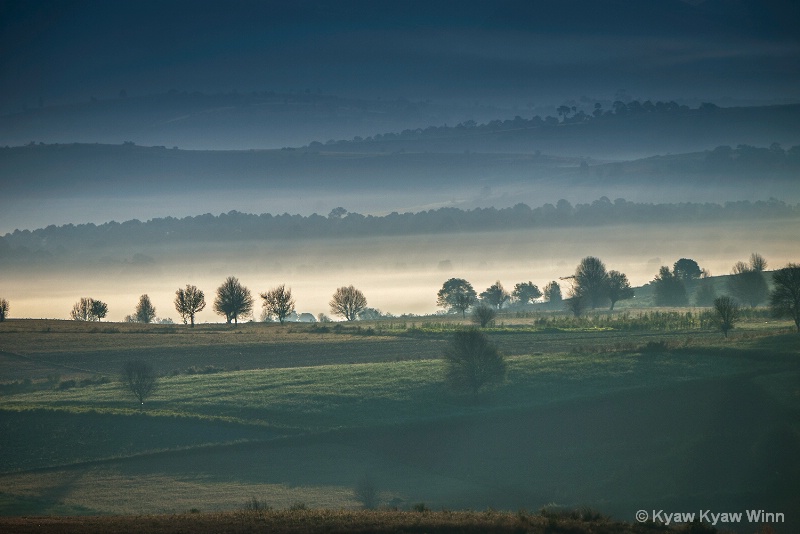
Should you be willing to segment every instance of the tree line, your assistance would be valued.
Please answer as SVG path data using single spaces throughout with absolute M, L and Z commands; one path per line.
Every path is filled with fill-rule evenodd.
M 774 317 L 792 319 L 800 333 L 800 264 L 791 263 L 772 273 L 773 290 L 770 291 L 766 276 L 767 261 L 759 254 L 753 253 L 748 262 L 737 262 L 725 282 L 726 295 L 717 295 L 710 271 L 701 268 L 694 259 L 680 258 L 672 267 L 662 266 L 656 276 L 648 285 L 652 287 L 654 304 L 661 307 L 689 306 L 689 295 L 693 293 L 696 306 L 713 308 L 717 314 L 720 328 L 726 336 L 738 318 L 738 308 L 743 305 L 754 307 L 768 300 Z M 470 310 L 472 321 L 482 327 L 490 323 L 503 306 L 509 304 L 525 305 L 540 299 L 552 309 L 562 306 L 577 317 L 589 309 L 605 307 L 612 311 L 617 302 L 633 298 L 635 293 L 625 274 L 615 270 L 608 270 L 599 258 L 590 256 L 581 260 L 574 274 L 560 278 L 571 286 L 565 299 L 558 281 L 550 281 L 541 292 L 537 285 L 530 281 L 517 283 L 511 293 L 498 281 L 479 294 L 466 279 L 452 278 L 444 282 L 437 295 L 437 305 L 454 314 L 461 314 L 463 319 Z
M 636 203 L 620 198 L 612 201 L 606 196 L 592 202 L 573 204 L 564 199 L 534 208 L 522 203 L 506 208 L 478 208 L 469 210 L 442 208 L 412 213 L 394 212 L 384 216 L 362 215 L 338 206 L 327 215 L 251 214 L 234 211 L 217 215 L 207 214 L 182 218 L 157 218 L 144 222 L 137 220 L 99 224 L 54 225 L 34 230 L 17 230 L 0 237 L 0 263 L 15 263 L 50 260 L 54 256 L 74 255 L 84 250 L 111 247 L 164 244 L 199 241 L 259 240 L 269 238 L 286 239 L 290 238 L 389 235 L 405 235 L 492 231 L 545 227 L 589 226 L 631 223 L 654 223 L 678 220 L 696 222 L 756 218 L 760 219 L 791 218 L 800 216 L 800 204 L 792 205 L 777 200 L 728 202 L 723 205 L 711 203 L 682 203 L 662 204 Z
M 238 324 L 239 317 L 248 317 L 252 314 L 255 301 L 251 291 L 234 276 L 230 276 L 217 288 L 213 305 L 214 312 L 223 317 L 228 324 Z M 361 291 L 351 285 L 337 288 L 329 302 L 330 312 L 349 321 L 364 317 L 364 312 L 372 312 L 370 318 L 376 314 L 381 315 L 379 311 L 367 308 L 367 299 Z M 276 320 L 283 324 L 295 311 L 295 303 L 291 289 L 283 284 L 260 294 L 265 320 Z M 184 324 L 194 327 L 196 314 L 205 309 L 206 303 L 204 292 L 195 286 L 188 283 L 184 288 L 177 289 L 175 293 L 174 306 Z M 83 321 L 100 321 L 107 316 L 108 308 L 107 304 L 99 300 L 83 296 L 73 307 L 69 315 L 72 320 Z M 156 310 L 148 294 L 142 294 L 133 313 L 125 317 L 125 322 L 150 323 L 156 319 Z M 5 319 L 8 309 L 8 302 L 4 299 L 0 299 L 0 320 Z M 330 320 L 323 313 L 318 317 L 322 321 Z

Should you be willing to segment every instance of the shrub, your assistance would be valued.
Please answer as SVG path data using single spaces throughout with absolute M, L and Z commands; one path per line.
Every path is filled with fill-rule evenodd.
M 478 325 L 482 328 L 484 328 L 493 322 L 497 314 L 497 312 L 492 308 L 484 304 L 475 307 L 471 314 L 471 319 L 472 323 Z
M 507 365 L 503 357 L 483 333 L 476 329 L 473 328 L 456 332 L 453 337 L 449 346 L 445 349 L 444 354 L 446 365 L 446 381 L 451 388 L 456 391 L 469 393 L 476 395 L 483 389 L 502 382 L 505 377 Z

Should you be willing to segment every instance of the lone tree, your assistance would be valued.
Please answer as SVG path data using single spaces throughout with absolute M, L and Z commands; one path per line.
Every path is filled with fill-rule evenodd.
M 749 264 L 740 261 L 735 264 L 727 284 L 729 292 L 740 301 L 754 307 L 766 300 L 769 294 L 769 289 L 763 271 L 766 267 L 766 262 L 763 257 L 756 253 L 752 253 Z
M 295 302 L 291 293 L 291 289 L 286 289 L 283 284 L 264 293 L 259 294 L 264 301 L 263 306 L 266 312 L 267 316 L 276 316 L 282 325 L 286 318 L 295 311 Z
M 357 317 L 359 312 L 365 309 L 367 305 L 367 300 L 361 291 L 350 285 L 351 286 L 338 288 L 333 295 L 332 299 L 329 303 L 331 313 L 335 315 L 339 315 L 343 317 L 348 321 L 354 321 Z
M 214 304 L 214 311 L 219 314 L 225 316 L 227 324 L 233 322 L 238 325 L 238 316 L 247 316 L 252 313 L 253 303 L 253 299 L 249 290 L 239 282 L 237 278 L 229 276 L 217 290 L 217 295 Z
M 634 292 L 625 274 L 614 270 L 608 271 L 607 286 L 607 295 L 610 302 L 610 310 L 614 309 L 615 303 L 621 300 L 626 300 L 634 297 Z
M 777 318 L 791 318 L 794 322 L 798 333 L 800 333 L 800 264 L 790 263 L 785 267 L 774 272 L 772 276 L 773 280 L 774 288 L 770 295 L 770 306 L 773 316 Z
M 122 381 L 126 388 L 133 393 L 143 406 L 144 400 L 154 392 L 157 386 L 157 377 L 153 368 L 150 364 L 141 360 L 127 361 L 123 366 L 122 375 Z
M 740 311 L 738 303 L 729 296 L 721 296 L 714 299 L 713 304 L 715 314 L 714 317 L 714 323 L 723 333 L 726 338 L 729 330 L 733 329 L 735 324 L 738 320 Z
M 608 275 L 605 265 L 600 259 L 591 256 L 583 259 L 577 267 L 574 275 L 568 278 L 573 280 L 572 297 L 580 297 L 585 303 L 593 309 L 605 303 L 608 298 Z
M 97 301 L 91 298 L 83 297 L 76 303 L 74 305 L 70 313 L 70 318 L 77 321 L 97 321 L 106 315 L 107 311 L 107 304 Z
M 474 304 L 477 299 L 477 295 L 473 287 L 468 281 L 458 278 L 451 278 L 445 282 L 437 294 L 437 305 L 452 311 L 460 311 L 463 318 L 467 309 Z
M 654 290 L 655 304 L 658 306 L 686 306 L 688 301 L 685 284 L 681 278 L 677 276 L 666 266 L 661 266 L 658 274 L 651 283 Z
M 498 310 L 500 310 L 505 302 L 509 300 L 510 295 L 504 288 L 499 280 L 480 294 L 480 299 L 489 305 L 494 307 Z
M 0 298 L 0 322 L 4 321 L 8 315 L 9 309 L 9 302 L 4 298 Z
M 512 291 L 512 295 L 516 300 L 518 302 L 524 305 L 528 304 L 541 297 L 542 293 L 537 286 L 530 281 L 527 282 L 517 283 Z
M 138 303 L 135 309 L 134 315 L 136 322 L 143 323 L 151 323 L 156 316 L 156 310 L 147 294 L 141 295 Z
M 489 325 L 496 317 L 497 313 L 495 309 L 482 303 L 474 308 L 471 314 L 471 321 L 483 328 Z
M 180 288 L 176 291 L 175 308 L 182 319 L 184 324 L 190 323 L 193 328 L 195 324 L 195 315 L 204 309 L 206 305 L 203 291 L 199 290 L 196 286 L 187 284 L 185 289 Z
M 507 366 L 503 357 L 483 333 L 476 329 L 471 328 L 456 332 L 444 352 L 446 381 L 450 388 L 455 391 L 476 395 L 488 387 L 502 383 L 505 377 Z

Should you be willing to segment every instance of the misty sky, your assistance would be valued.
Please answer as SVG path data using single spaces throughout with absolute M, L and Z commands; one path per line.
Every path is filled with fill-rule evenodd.
M 451 99 L 521 105 L 552 103 L 581 97 L 612 98 L 622 89 L 633 97 L 647 99 L 703 98 L 720 101 L 725 98 L 768 101 L 796 99 L 800 80 L 800 42 L 798 28 L 800 7 L 792 0 L 509 0 L 494 2 L 459 0 L 380 2 L 364 0 L 329 2 L 306 0 L 287 2 L 244 0 L 232 2 L 192 1 L 2 0 L 0 4 L 0 113 L 14 112 L 24 107 L 116 97 L 123 89 L 129 96 L 176 90 L 199 91 L 309 91 L 368 98 Z

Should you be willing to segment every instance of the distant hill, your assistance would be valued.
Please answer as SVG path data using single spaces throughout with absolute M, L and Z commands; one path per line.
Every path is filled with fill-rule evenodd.
M 120 145 L 81 144 L 24 146 L 0 149 L 0 180 L 6 200 L 26 196 L 47 198 L 145 195 L 184 192 L 188 195 L 203 191 L 257 188 L 267 191 L 271 189 L 330 191 L 390 190 L 435 185 L 443 189 L 470 186 L 491 187 L 514 182 L 531 185 L 557 182 L 561 187 L 627 185 L 645 187 L 662 183 L 667 179 L 675 185 L 704 183 L 725 188 L 761 181 L 763 187 L 772 182 L 792 198 L 800 165 L 800 147 L 723 145 L 707 151 L 655 156 L 636 160 L 605 163 L 601 161 L 538 154 L 453 152 L 411 152 L 412 147 L 421 147 L 425 140 L 387 140 L 350 142 L 296 149 L 261 151 L 190 151 L 160 147 L 143 147 L 128 143 Z M 452 143 L 470 142 L 469 137 L 452 137 Z M 501 138 L 503 134 L 486 132 L 487 137 Z M 563 125 L 564 131 L 584 125 Z M 444 137 L 438 141 L 446 144 L 451 138 Z M 729 200 L 721 191 L 719 200 Z
M 768 146 L 775 142 L 787 147 L 800 144 L 800 104 L 753 107 L 719 107 L 708 102 L 693 108 L 673 102 L 628 101 L 598 102 L 569 102 L 554 110 L 513 111 L 493 108 L 445 106 L 428 102 L 354 100 L 322 95 L 265 93 L 208 95 L 173 92 L 145 97 L 101 100 L 68 106 L 43 107 L 0 117 L 0 145 L 19 146 L 31 143 L 91 143 L 120 144 L 128 142 L 146 146 L 217 149 L 309 147 L 316 150 L 343 152 L 465 152 L 538 154 L 605 159 L 632 159 L 661 154 L 709 150 L 721 145 L 748 145 Z
M 737 220 L 795 219 L 800 216 L 800 204 L 792 205 L 777 200 L 752 202 L 659 204 L 637 203 L 619 199 L 612 201 L 604 197 L 591 203 L 573 205 L 565 200 L 533 208 L 521 203 L 509 208 L 499 209 L 493 208 L 466 210 L 443 208 L 415 213 L 394 213 L 384 216 L 367 216 L 342 209 L 333 210 L 329 215 L 250 214 L 233 211 L 216 216 L 208 214 L 182 218 L 166 217 L 143 222 L 138 220 L 94 224 L 53 226 L 32 231 L 18 230 L 0 237 L 0 264 L 30 265 L 39 262 L 50 263 L 57 257 L 60 261 L 71 258 L 80 263 L 95 258 L 105 258 L 111 249 L 128 251 L 133 247 L 152 247 L 216 242 L 313 239 L 347 237 L 390 236 L 507 231 L 517 229 L 600 226 L 605 225 L 683 222 L 701 223 Z M 149 259 L 143 256 L 132 261 L 146 263 Z
M 452 126 L 443 126 L 381 134 L 348 142 L 326 143 L 324 149 L 350 151 L 407 151 L 454 152 L 461 151 L 523 153 L 546 153 L 567 156 L 606 159 L 633 159 L 659 154 L 693 152 L 712 149 L 721 145 L 769 145 L 776 143 L 788 146 L 800 144 L 800 104 L 777 106 L 723 108 L 707 102 L 694 109 L 671 102 L 641 102 L 634 100 L 629 102 L 615 101 L 605 110 L 600 102 L 588 107 L 585 103 L 572 106 L 564 105 L 558 108 L 559 118 L 535 116 L 529 119 L 495 120 L 485 123 L 469 121 Z M 322 148 L 319 142 L 312 145 Z
M 0 117 L 0 145 L 22 145 L 30 142 L 59 143 L 94 143 L 119 144 L 129 141 L 140 145 L 222 150 L 276 148 L 305 145 L 314 140 L 347 139 L 384 132 L 477 120 L 487 121 L 499 117 L 514 117 L 513 111 L 487 107 L 445 105 L 428 102 L 412 102 L 404 99 L 386 100 L 371 100 L 343 98 L 309 92 L 288 94 L 268 91 L 247 93 L 208 94 L 173 90 L 167 93 L 127 97 L 123 91 L 118 98 L 93 99 L 70 105 L 50 106 L 44 105 Z

